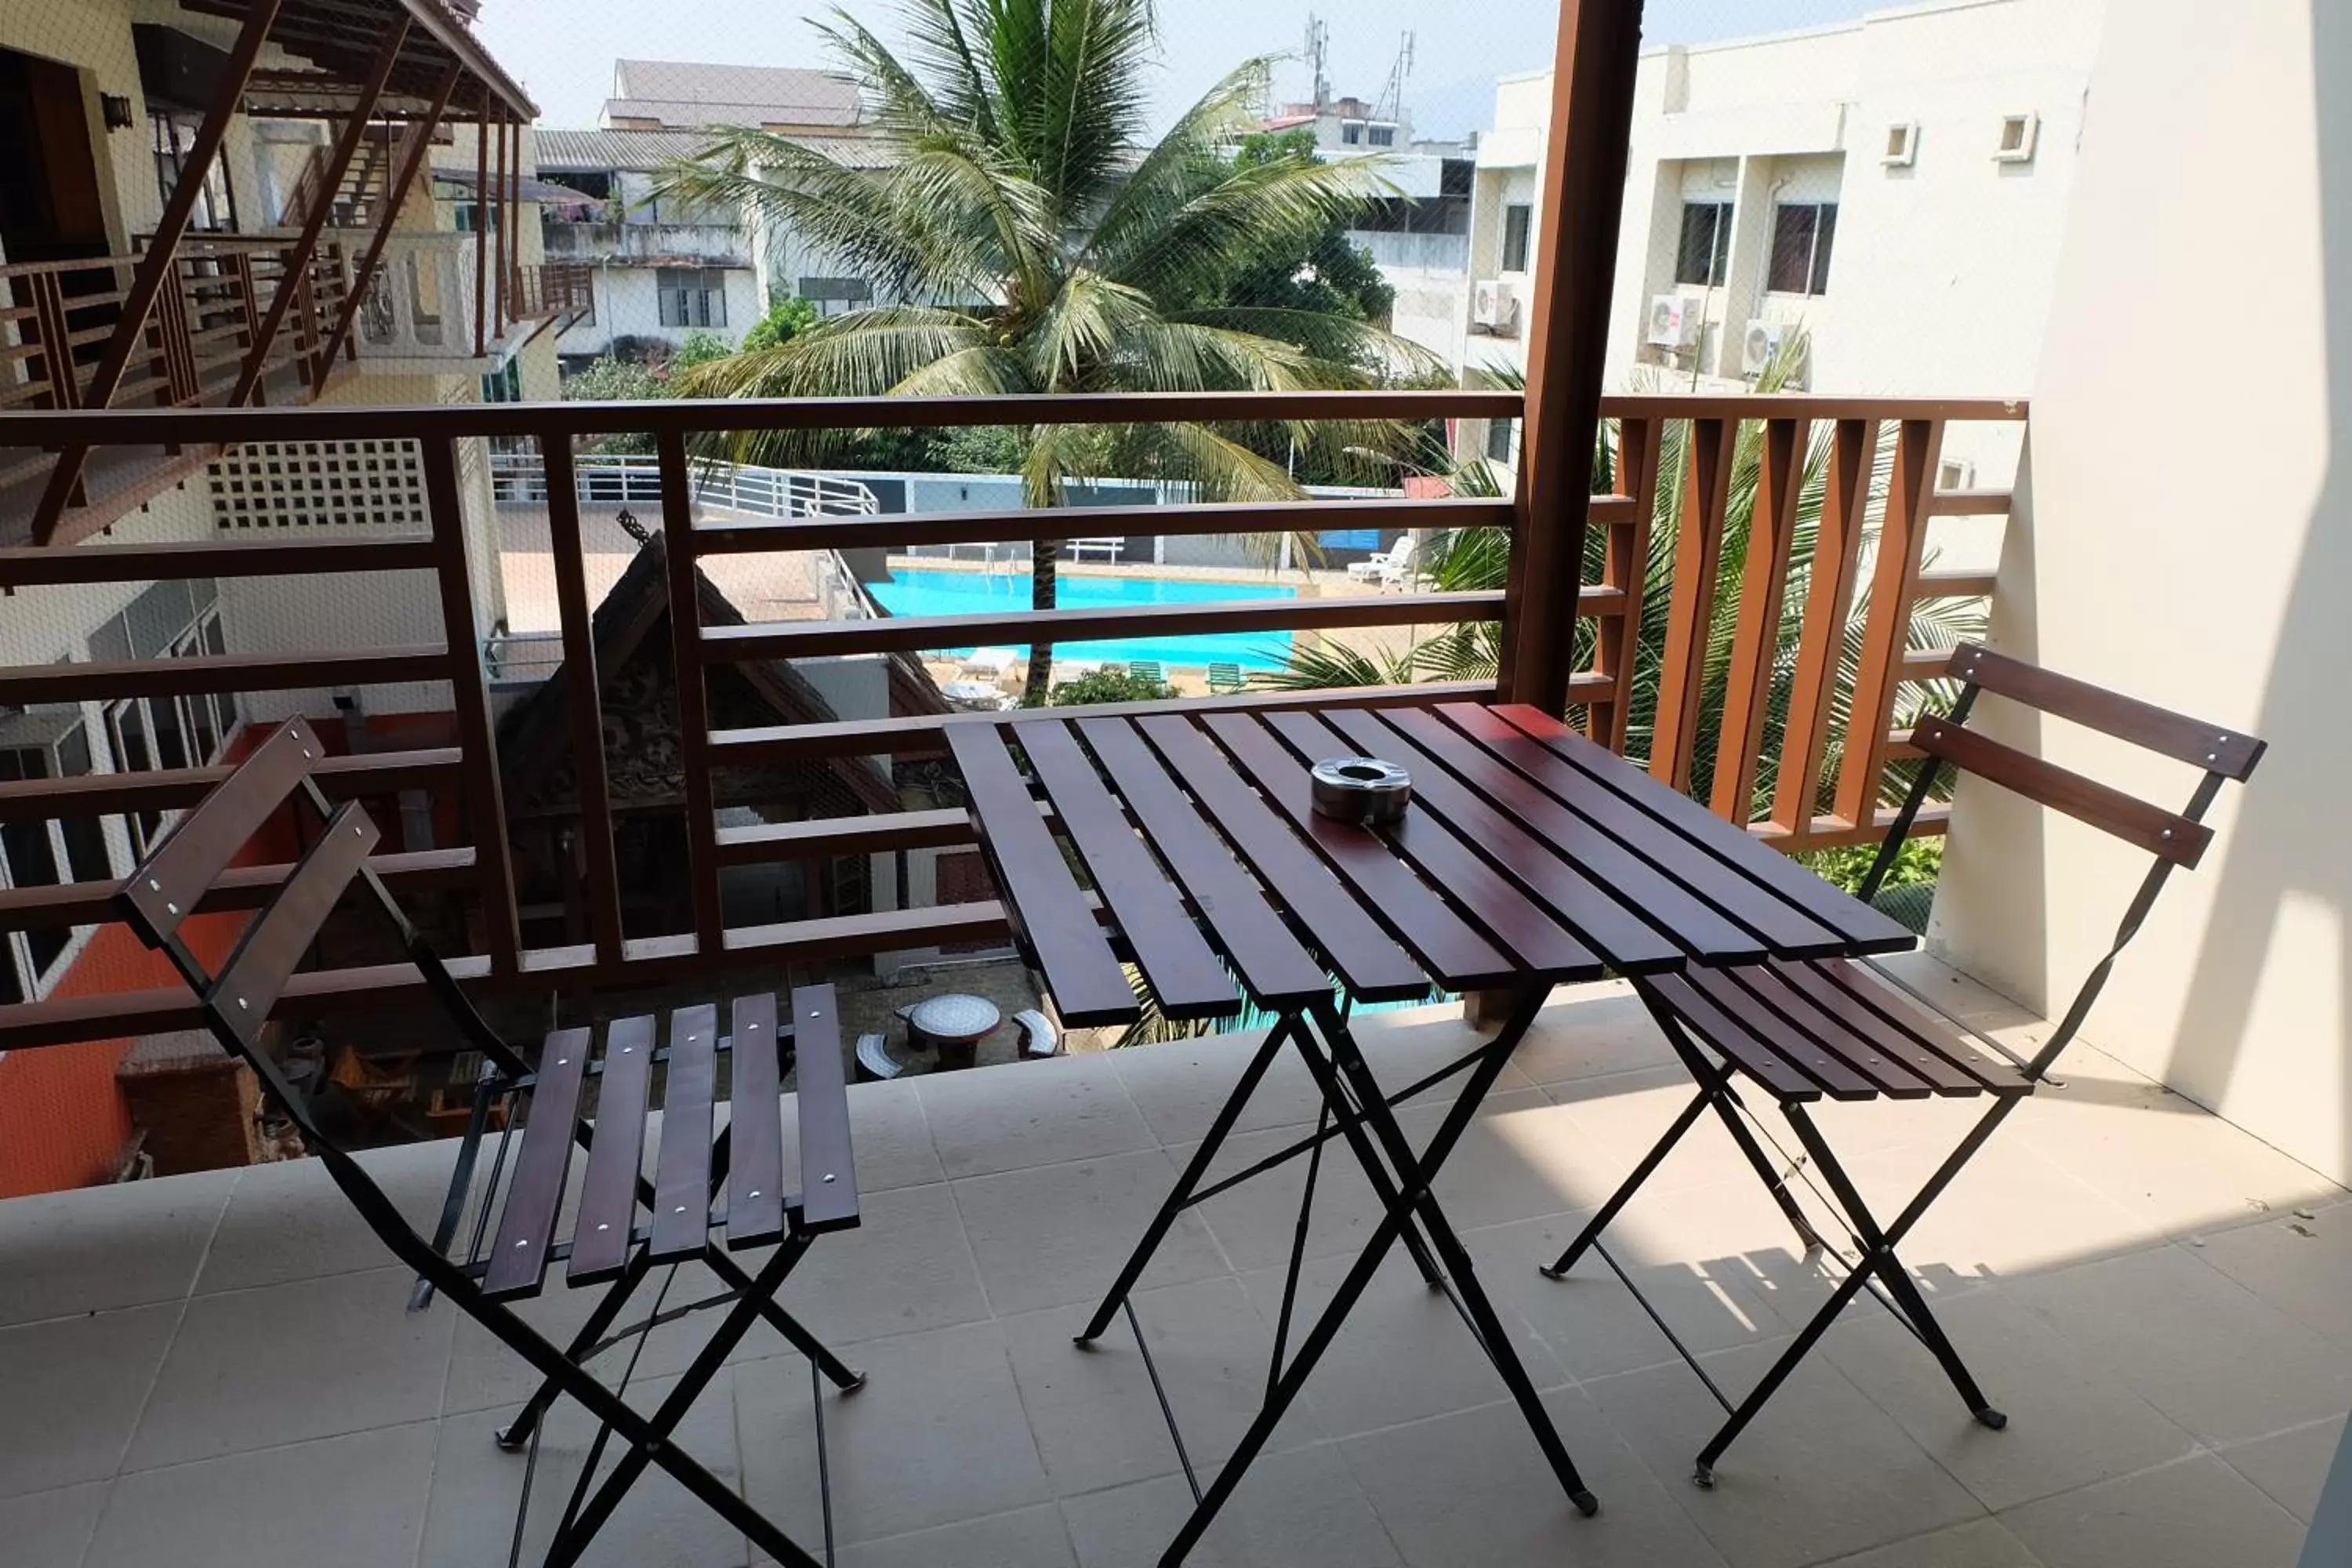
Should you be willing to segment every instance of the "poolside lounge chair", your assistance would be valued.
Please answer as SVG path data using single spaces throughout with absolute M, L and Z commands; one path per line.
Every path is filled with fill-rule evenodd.
M 1020 660 L 1021 655 L 1014 649 L 999 647 L 975 648 L 962 658 L 960 668 L 962 673 L 982 675 L 992 679 L 1001 679 L 1007 675 Z
M 1212 663 L 1207 668 L 1207 683 L 1212 693 L 1224 693 L 1236 692 L 1245 689 L 1248 681 L 1237 663 Z
M 1074 562 L 1086 560 L 1089 552 L 1097 553 L 1106 561 L 1114 563 L 1120 559 L 1128 542 L 1125 536 L 1099 536 L 1068 541 L 1067 548 L 1071 558 Z
M 1161 665 L 1158 661 L 1143 660 L 1135 660 L 1129 663 L 1128 671 L 1132 679 L 1159 685 L 1166 685 Z
M 1412 536 L 1409 533 L 1400 537 L 1389 551 L 1375 554 L 1363 561 L 1349 563 L 1346 569 L 1349 581 L 1355 583 L 1378 581 L 1384 585 L 1402 579 L 1410 571 L 1416 545 Z

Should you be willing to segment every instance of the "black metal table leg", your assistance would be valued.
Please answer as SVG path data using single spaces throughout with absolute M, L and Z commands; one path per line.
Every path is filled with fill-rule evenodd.
M 1477 1277 L 1470 1256 L 1448 1221 L 1424 1177 L 1409 1199 L 1452 1279 L 1456 1301 L 1472 1325 L 1572 1504 L 1588 1517 L 1597 1510 L 1598 1501 L 1583 1482 Z M 1379 1089 L 1345 1021 L 1335 1016 L 1319 1019 L 1340 1073 L 1354 1081 L 1370 1125 L 1400 1171 L 1413 1172 L 1416 1160 L 1410 1143 Z M 1506 1061 L 1542 1005 L 1546 994 L 1538 989 L 1521 1004 L 1488 1048 Z
M 1416 1217 L 1451 1270 L 1468 1315 L 1575 1505 L 1588 1515 L 1599 1506 L 1582 1483 L 1516 1357 L 1457 1238 L 1429 1193 L 1432 1184 L 1540 1008 L 1545 994 L 1535 991 L 1526 999 L 1469 1070 L 1467 1080 L 1423 1153 L 1414 1154 L 1341 1020 L 1333 1016 L 1316 1020 L 1339 1061 L 1364 1070 L 1355 1088 L 1364 1122 L 1397 1163 L 1392 1173 L 1371 1141 L 1351 1142 L 1382 1200 L 1382 1217 L 1326 1306 L 1305 1334 L 1293 1359 L 1276 1377 L 1267 1400 L 1160 1559 L 1162 1568 L 1181 1564 L 1238 1485 L 1277 1426 L 1389 1253 Z M 1334 1110 L 1348 1098 L 1339 1089 L 1343 1070 L 1309 1050 L 1308 1064 Z

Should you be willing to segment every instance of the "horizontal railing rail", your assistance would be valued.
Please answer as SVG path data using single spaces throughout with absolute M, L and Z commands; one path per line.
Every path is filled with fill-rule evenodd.
M 922 799 L 852 816 L 722 827 L 720 782 L 778 767 L 849 768 L 870 806 L 881 763 L 937 758 L 951 725 L 987 721 L 949 711 L 751 727 L 713 712 L 709 673 L 797 659 L 1094 639 L 1409 626 L 1465 637 L 1511 616 L 1517 591 L 1411 582 L 1402 590 L 930 616 L 853 616 L 707 625 L 694 574 L 672 570 L 667 589 L 683 799 L 616 801 L 607 772 L 595 625 L 582 544 L 582 508 L 623 500 L 661 531 L 670 563 L 907 545 L 1349 530 L 1437 534 L 1493 528 L 1517 546 L 1536 526 L 1508 497 L 1381 498 L 883 514 L 857 481 L 713 463 L 693 455 L 697 437 L 743 431 L 1213 422 L 1493 421 L 1521 416 L 1517 392 L 1481 390 L 278 408 L 40 409 L 9 416 L 14 440 L 55 447 L 400 440 L 422 462 L 425 531 L 389 539 L 289 538 L 0 549 L 0 589 L 399 571 L 424 574 L 442 626 L 436 645 L 0 668 L 0 703 L 113 702 L 233 691 L 314 693 L 428 681 L 451 694 L 453 722 L 440 749 L 337 758 L 321 781 L 333 795 L 378 800 L 408 790 L 461 805 L 461 843 L 380 858 L 399 886 L 463 897 L 472 952 L 459 972 L 508 993 L 663 983 L 715 971 L 1003 939 L 1004 911 L 990 900 L 728 927 L 719 896 L 722 871 L 755 865 L 820 863 L 971 845 L 963 813 Z M 1547 595 L 1583 629 L 1567 708 L 1586 731 L 1789 850 L 1871 842 L 1883 833 L 1888 791 L 1914 759 L 1906 721 L 1947 674 L 1942 650 L 1914 635 L 1915 606 L 1988 596 L 1990 574 L 1931 566 L 1929 520 L 1999 514 L 2005 492 L 1936 487 L 1947 424 L 2021 420 L 2025 405 L 2006 400 L 1689 395 L 1608 398 L 1610 493 L 1591 498 L 1589 579 Z M 587 941 L 529 948 L 488 694 L 492 684 L 558 670 L 577 799 L 529 813 L 529 832 L 565 823 L 564 897 Z M 479 613 L 492 534 L 467 524 L 462 472 L 478 454 L 493 492 L 544 501 L 559 630 L 497 634 Z M 226 774 L 218 767 L 0 784 L 0 822 L 181 809 Z M 649 936 L 625 927 L 615 826 L 650 809 L 682 813 L 690 929 Z M 187 996 L 168 990 L 0 1006 L 0 1047 L 173 1028 L 194 1015 Z M 1495 696 L 1495 679 L 1470 677 L 1331 690 L 1261 690 L 1181 700 L 1189 710 L 1398 703 Z M 409 966 L 320 970 L 289 988 L 286 1009 L 373 1006 L 420 984 Z M 0 900 L 0 931 L 97 919 L 106 889 L 81 881 Z M 652 456 L 582 454 L 581 445 L 621 435 L 650 435 Z M 539 449 L 478 455 L 467 443 L 522 437 Z M 230 906 L 270 882 L 266 868 L 250 870 Z

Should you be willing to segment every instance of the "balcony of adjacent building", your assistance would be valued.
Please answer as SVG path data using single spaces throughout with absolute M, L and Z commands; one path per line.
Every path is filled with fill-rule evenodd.
M 167 24 L 117 19 L 127 41 L 135 38 L 157 154 L 115 170 L 116 180 L 157 179 L 163 208 L 151 231 L 109 238 L 100 161 L 79 128 L 101 121 L 82 74 L 54 61 L 8 50 L 0 86 L 40 131 L 6 150 L 29 183 L 80 195 L 14 215 L 0 245 L 0 410 L 301 405 L 330 395 L 366 362 L 406 372 L 485 368 L 535 333 L 582 320 L 591 306 L 585 271 L 527 259 L 519 246 L 415 226 L 409 196 L 437 140 L 473 142 L 502 181 L 529 100 L 439 5 L 380 0 L 358 10 L 292 1 L 281 5 L 207 7 L 237 24 L 226 49 Z M 70 542 L 100 530 L 197 473 L 219 448 L 177 442 L 144 449 L 0 447 L 0 532 L 10 542 Z M 233 179 L 224 149 L 234 125 L 270 126 Z M 128 99 L 108 98 L 107 124 L 132 113 Z

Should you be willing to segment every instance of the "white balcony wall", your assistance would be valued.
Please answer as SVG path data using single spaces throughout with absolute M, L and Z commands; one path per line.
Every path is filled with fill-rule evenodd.
M 2239 7 L 2220 28 L 2197 0 L 2138 0 L 2111 11 L 2098 56 L 2033 403 L 2027 494 L 2010 531 L 1995 605 L 1995 642 L 2008 651 L 2270 741 L 2272 752 L 2246 792 L 2225 795 L 2204 866 L 2175 880 L 2090 1021 L 2089 1038 L 2340 1182 L 2352 1175 L 2352 843 L 2342 813 L 2352 759 L 2343 687 L 2351 666 L 2352 452 L 2352 14 L 2339 5 Z M 1974 783 L 1960 790 L 1934 937 L 1946 954 L 2033 1005 L 2058 1005 L 2108 943 L 2144 857 Z M 2058 723 L 2010 720 L 1997 732 L 2058 763 L 2174 807 L 2188 799 L 2190 772 Z
M 601 354 L 609 352 L 615 338 L 652 339 L 676 347 L 683 342 L 689 331 L 709 331 L 733 344 L 765 313 L 756 279 L 749 268 L 731 268 L 722 270 L 727 321 L 704 328 L 666 324 L 662 322 L 656 267 L 647 266 L 601 265 L 594 277 L 595 321 L 577 326 L 562 335 L 559 350 L 566 356 Z

